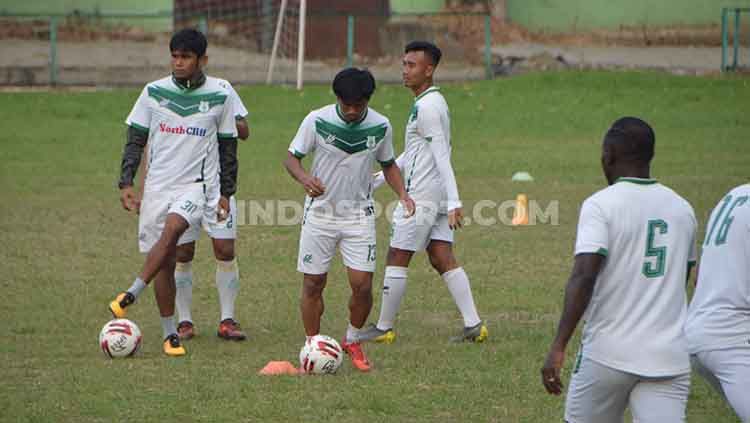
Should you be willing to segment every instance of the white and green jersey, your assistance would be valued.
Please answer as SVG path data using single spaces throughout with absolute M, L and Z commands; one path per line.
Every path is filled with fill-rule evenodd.
M 408 193 L 416 202 L 432 202 L 439 206 L 439 210 L 443 213 L 461 207 L 456 181 L 451 162 L 451 148 L 450 119 L 448 106 L 438 87 L 433 86 L 417 96 L 406 125 L 404 153 L 398 158 L 398 164 L 402 171 Z
M 686 341 L 682 330 L 686 315 L 686 281 L 689 264 L 695 261 L 695 239 L 697 225 L 693 210 L 689 203 L 670 189 L 651 179 L 619 178 L 616 183 L 589 197 L 582 205 L 578 226 L 575 254 L 595 253 L 605 256 L 605 262 L 598 276 L 592 297 L 584 316 L 585 323 L 582 341 L 582 355 L 608 367 L 626 372 L 649 377 L 672 376 L 687 373 L 690 369 Z
M 750 344 L 750 183 L 733 189 L 718 204 L 710 215 L 702 252 L 697 286 L 690 305 L 685 330 L 690 353 L 730 348 Z
M 229 97 L 228 102 L 230 105 L 232 111 L 232 115 L 237 119 L 244 118 L 248 117 L 249 113 L 241 99 L 239 95 L 233 87 L 228 81 L 221 79 L 216 78 L 220 86 L 225 88 L 229 93 Z
M 303 121 L 288 150 L 298 158 L 314 153 L 310 174 L 320 179 L 325 188 L 324 194 L 314 199 L 307 197 L 305 204 L 305 214 L 311 212 L 319 216 L 328 217 L 358 218 L 372 213 L 372 170 L 376 159 L 382 165 L 388 165 L 394 162 L 394 155 L 392 141 L 392 129 L 388 119 L 372 109 L 368 108 L 363 118 L 356 122 L 348 123 L 343 119 L 336 103 L 310 112 Z
M 195 182 L 202 182 L 212 191 L 219 192 L 218 140 L 236 138 L 237 133 L 233 109 L 229 103 L 230 93 L 224 80 L 208 77 L 203 84 L 193 89 L 183 88 L 171 76 L 147 84 L 140 95 L 126 120 L 127 125 L 148 132 L 149 163 L 144 191 L 164 191 L 173 190 Z

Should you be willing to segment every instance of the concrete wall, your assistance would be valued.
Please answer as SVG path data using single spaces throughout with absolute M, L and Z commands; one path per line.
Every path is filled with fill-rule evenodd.
M 552 32 L 570 32 L 594 29 L 616 29 L 622 26 L 642 26 L 701 25 L 720 24 L 721 7 L 750 7 L 750 0 L 507 0 L 507 14 L 510 21 L 535 30 L 546 30 Z M 745 20 L 750 19 L 749 12 Z

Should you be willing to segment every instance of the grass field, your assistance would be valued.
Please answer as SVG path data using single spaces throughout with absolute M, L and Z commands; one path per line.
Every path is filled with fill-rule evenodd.
M 483 345 L 452 345 L 446 341 L 462 324 L 443 282 L 430 269 L 423 253 L 414 259 L 394 345 L 366 348 L 376 368 L 371 374 L 358 374 L 347 361 L 335 377 L 258 377 L 257 372 L 269 359 L 295 361 L 304 336 L 297 308 L 302 276 L 295 272 L 298 226 L 241 226 L 237 248 L 242 278 L 237 317 L 252 338 L 244 343 L 225 343 L 215 337 L 218 311 L 213 259 L 205 236 L 199 244 L 195 265 L 194 319 L 201 335 L 187 343 L 187 358 L 167 359 L 160 351 L 161 332 L 153 295 L 145 294 L 129 315 L 144 331 L 144 350 L 135 360 L 105 360 L 96 342 L 100 328 L 110 318 L 105 306 L 114 293 L 127 287 L 143 262 L 136 245 L 136 218 L 120 209 L 116 187 L 126 118 L 138 90 L 0 94 L 2 179 L 0 275 L 0 421 L 320 421 L 458 421 L 561 422 L 564 400 L 544 394 L 538 375 L 561 310 L 563 288 L 570 268 L 578 209 L 582 200 L 605 185 L 599 166 L 600 139 L 610 123 L 622 115 L 638 115 L 652 123 L 658 136 L 653 175 L 685 197 L 695 208 L 702 236 L 710 209 L 728 189 L 747 181 L 750 88 L 748 79 L 707 79 L 648 73 L 585 73 L 534 74 L 510 79 L 443 86 L 453 119 L 454 165 L 466 211 L 479 200 L 509 201 L 522 192 L 543 205 L 559 200 L 559 223 L 523 227 L 470 225 L 457 235 L 457 254 L 472 279 L 477 306 L 490 327 L 490 339 Z M 252 139 L 242 145 L 238 199 L 302 200 L 302 190 L 288 177 L 281 164 L 290 140 L 308 110 L 333 101 L 328 87 L 308 87 L 302 93 L 282 88 L 250 87 L 239 90 L 251 114 Z M 348 288 L 338 260 L 330 274 L 322 332 L 339 338 L 345 329 Z M 733 422 L 737 419 L 702 379 L 695 375 L 688 408 L 689 422 Z M 403 149 L 402 133 L 411 102 L 410 93 L 398 86 L 382 86 L 370 104 L 392 118 L 398 152 Z M 388 224 L 383 218 L 378 222 L 378 269 L 375 276 L 374 320 L 379 307 Z M 509 177 L 517 170 L 527 170 L 537 179 L 532 183 L 512 183 Z M 570 345 L 565 382 L 577 347 Z M 377 198 L 388 202 L 393 194 L 380 190 Z

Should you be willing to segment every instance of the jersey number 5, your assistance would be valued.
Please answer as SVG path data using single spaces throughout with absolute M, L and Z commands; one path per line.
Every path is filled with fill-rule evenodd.
M 665 272 L 665 267 L 667 252 L 667 246 L 658 247 L 654 246 L 654 240 L 657 232 L 662 235 L 668 233 L 668 224 L 664 220 L 658 219 L 648 221 L 647 231 L 647 243 L 645 256 L 646 260 L 643 265 L 642 272 L 647 278 L 655 278 L 663 276 Z M 650 259 L 655 257 L 655 261 Z

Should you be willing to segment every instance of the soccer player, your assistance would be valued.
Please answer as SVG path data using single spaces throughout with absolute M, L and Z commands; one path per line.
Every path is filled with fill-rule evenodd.
M 685 331 L 693 366 L 730 404 L 743 423 L 750 423 L 750 196 L 750 183 L 734 188 L 720 201 L 711 214 L 701 256 L 697 286 L 689 308 Z
M 304 187 L 306 196 L 299 246 L 297 270 L 304 274 L 301 304 L 301 313 L 307 340 L 319 333 L 321 317 L 324 309 L 322 294 L 326 284 L 329 267 L 338 245 L 341 252 L 352 292 L 349 304 L 349 323 L 342 345 L 357 369 L 364 372 L 369 371 L 371 365 L 361 348 L 359 335 L 371 309 L 372 299 L 371 287 L 376 257 L 376 235 L 374 209 L 372 201 L 372 168 L 375 160 L 381 164 L 386 181 L 397 194 L 407 214 L 414 214 L 414 203 L 406 192 L 400 172 L 395 163 L 392 142 L 392 128 L 387 118 L 367 106 L 375 88 L 375 81 L 370 71 L 348 68 L 339 72 L 334 79 L 333 88 L 337 102 L 309 113 L 302 122 L 289 148 L 284 165 L 292 177 Z M 302 158 L 312 153 L 314 157 L 310 172 L 305 171 L 301 163 Z
M 201 225 L 212 240 L 214 255 L 217 261 L 216 278 L 216 285 L 219 292 L 220 317 L 217 335 L 223 339 L 240 341 L 247 338 L 234 318 L 234 307 L 239 288 L 239 270 L 235 258 L 235 248 L 237 211 L 235 195 L 229 197 L 230 209 L 228 219 L 210 224 Z M 184 340 L 192 338 L 196 333 L 191 313 L 193 276 L 192 265 L 195 249 L 195 242 L 200 236 L 200 226 L 191 226 L 182 237 L 186 243 L 178 246 L 175 273 L 177 314 L 179 323 L 177 328 L 180 338 Z M 239 139 L 244 140 L 248 138 L 249 132 L 247 121 L 248 112 L 238 94 L 228 81 L 218 79 L 220 84 L 230 92 L 228 103 L 232 108 L 236 123 Z M 139 170 L 139 185 L 143 187 L 147 171 L 148 153 L 146 149 Z
M 229 197 L 230 211 L 227 219 L 219 222 L 204 222 L 203 227 L 211 239 L 216 263 L 215 281 L 219 296 L 220 310 L 220 317 L 217 335 L 222 339 L 241 341 L 247 338 L 234 317 L 235 302 L 239 289 L 239 271 L 235 256 L 235 242 L 237 235 L 237 208 L 235 196 Z M 200 226 L 192 226 L 183 236 L 187 242 L 178 246 L 175 272 L 177 313 L 179 318 L 178 333 L 181 339 L 189 339 L 196 335 L 191 313 L 193 276 L 192 266 L 195 250 L 195 242 L 200 236 Z M 219 80 L 219 84 L 230 92 L 230 97 L 227 101 L 231 105 L 236 122 L 238 138 L 244 140 L 248 138 L 249 132 L 247 121 L 248 112 L 239 96 L 228 81 Z
M 573 269 L 565 291 L 564 308 L 557 332 L 541 372 L 543 385 L 550 394 L 560 395 L 562 388 L 560 371 L 563 365 L 566 347 L 580 319 L 585 319 L 581 348 L 575 363 L 566 401 L 565 420 L 570 423 L 622 422 L 625 409 L 629 406 L 635 422 L 684 422 L 690 381 L 690 364 L 682 328 L 687 312 L 685 284 L 695 260 L 696 219 L 689 203 L 673 191 L 650 177 L 650 164 L 654 155 L 655 136 L 651 127 L 639 118 L 625 117 L 615 121 L 603 139 L 601 164 L 609 186 L 586 199 L 580 211 Z
M 462 226 L 462 207 L 451 162 L 450 121 L 448 106 L 438 87 L 433 85 L 433 76 L 441 57 L 440 49 L 429 42 L 415 41 L 406 46 L 403 61 L 403 84 L 413 92 L 415 101 L 407 122 L 405 138 L 405 151 L 397 160 L 397 164 L 403 171 L 406 178 L 407 192 L 416 202 L 416 216 L 412 219 L 403 218 L 403 209 L 397 208 L 393 217 L 391 238 L 383 286 L 381 308 L 378 322 L 365 330 L 362 339 L 391 344 L 395 339 L 394 322 L 406 289 L 408 266 L 415 251 L 426 250 L 431 264 L 444 280 L 463 318 L 463 331 L 453 341 L 483 342 L 488 336 L 488 330 L 479 317 L 473 298 L 467 274 L 457 261 L 452 250 L 454 231 Z M 377 184 L 382 183 L 382 175 L 378 175 Z
M 196 30 L 185 29 L 175 33 L 170 42 L 172 75 L 146 85 L 126 121 L 128 128 L 119 184 L 122 205 L 126 210 L 137 211 L 137 196 L 133 188 L 133 181 L 145 144 L 149 145 L 149 173 L 145 183 L 139 218 L 139 250 L 147 255 L 142 270 L 129 289 L 119 294 L 109 305 L 110 312 L 119 319 L 126 316 L 128 307 L 135 302 L 148 283 L 155 279 L 155 291 L 164 337 L 163 351 L 170 356 L 185 355 L 185 350 L 180 341 L 174 321 L 175 297 L 175 283 L 174 276 L 177 245 L 186 242 L 181 238 L 191 225 L 226 220 L 229 208 L 229 199 L 236 191 L 237 161 L 237 131 L 231 107 L 227 103 L 231 93 L 217 79 L 205 76 L 201 70 L 207 63 L 205 36 Z

